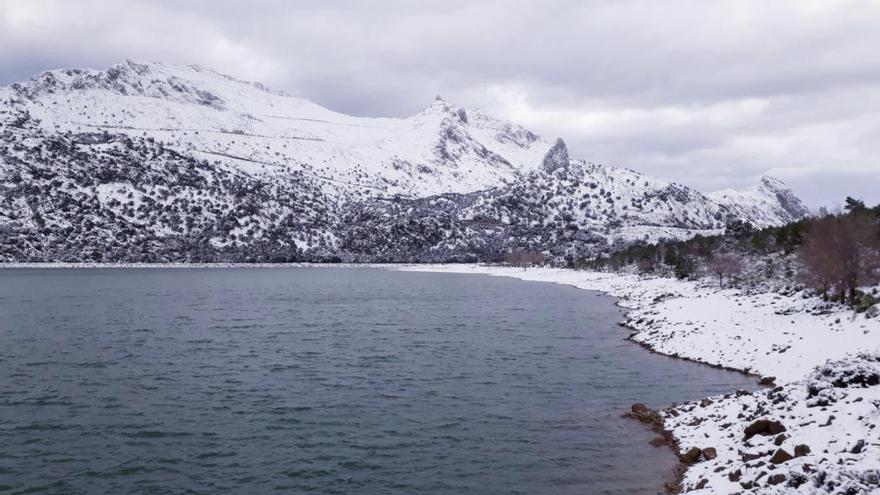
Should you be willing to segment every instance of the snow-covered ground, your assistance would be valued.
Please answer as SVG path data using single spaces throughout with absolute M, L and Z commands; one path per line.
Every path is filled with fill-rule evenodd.
M 704 493 L 880 493 L 880 336 L 880 317 L 868 318 L 843 307 L 826 304 L 802 292 L 752 294 L 734 289 L 720 290 L 711 283 L 545 268 L 530 269 L 469 265 L 413 265 L 398 268 L 404 270 L 482 274 L 565 284 L 588 290 L 600 290 L 620 299 L 620 304 L 628 309 L 625 324 L 636 332 L 630 338 L 658 352 L 775 378 L 775 386 L 752 393 L 742 392 L 697 400 L 661 411 L 665 428 L 674 436 L 682 458 L 690 464 L 682 481 L 682 490 Z

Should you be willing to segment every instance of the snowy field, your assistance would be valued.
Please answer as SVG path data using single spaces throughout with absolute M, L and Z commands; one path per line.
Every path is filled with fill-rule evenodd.
M 824 303 L 801 292 L 752 294 L 733 289 L 720 290 L 708 281 L 696 282 L 546 268 L 514 268 L 467 265 L 411 265 L 401 270 L 482 274 L 572 285 L 582 289 L 602 291 L 621 299 L 619 304 L 629 309 L 624 323 L 635 331 L 631 339 L 661 353 L 757 374 L 773 385 L 754 393 L 740 392 L 673 406 L 661 412 L 665 427 L 674 437 L 683 462 L 689 465 L 682 481 L 682 491 L 704 493 L 880 493 L 880 329 L 880 316 L 870 319 L 845 307 Z

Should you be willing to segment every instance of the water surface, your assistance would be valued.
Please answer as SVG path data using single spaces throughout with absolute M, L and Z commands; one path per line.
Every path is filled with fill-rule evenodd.
M 616 324 L 623 314 L 610 298 L 564 286 L 474 275 L 391 272 L 377 269 L 233 268 L 229 269 L 31 269 L 0 272 L 0 491 L 68 494 L 141 493 L 512 494 L 626 494 L 659 492 L 675 460 L 669 451 L 646 445 L 651 435 L 642 425 L 619 417 L 633 401 L 658 406 L 755 385 L 742 375 L 655 355 L 623 339 L 627 332 Z

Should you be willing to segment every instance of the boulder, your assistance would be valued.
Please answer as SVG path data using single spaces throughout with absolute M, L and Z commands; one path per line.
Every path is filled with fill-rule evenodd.
M 860 454 L 864 449 L 865 445 L 865 441 L 861 438 L 856 444 L 850 451 L 850 453 L 855 454 Z
M 794 458 L 794 457 L 783 449 L 777 449 L 776 451 L 770 459 L 770 462 L 774 464 L 781 464 L 786 462 Z
M 762 377 L 759 382 L 759 385 L 764 386 L 771 386 L 775 384 L 775 380 L 776 378 L 772 376 L 765 376 L 767 377 Z
M 778 435 L 778 434 L 786 431 L 786 427 L 777 421 L 766 419 L 759 419 L 747 426 L 744 431 L 746 441 L 747 440 L 757 434 L 764 435 Z
M 641 403 L 636 403 L 631 405 L 631 412 L 635 415 L 641 416 L 649 412 L 650 410 L 645 404 Z
M 770 435 L 775 435 L 786 431 L 786 427 L 777 421 L 771 421 L 768 426 L 767 431 Z
M 712 447 L 709 447 L 702 450 L 702 455 L 704 459 L 708 460 L 712 460 L 716 458 L 717 457 L 717 453 L 716 449 Z
M 794 453 L 795 457 L 801 457 L 806 455 L 810 453 L 811 451 L 810 447 L 808 445 L 804 444 L 798 444 L 800 445 L 796 445 L 794 449 Z
M 681 457 L 682 462 L 689 464 L 695 463 L 700 457 L 702 453 L 701 449 L 696 447 L 692 447 L 684 453 Z
M 626 417 L 632 418 L 649 425 L 657 432 L 662 428 L 663 420 L 659 413 L 649 408 L 644 403 L 636 403 L 631 406 L 631 411 L 623 415 Z
M 751 453 L 745 452 L 747 453 L 742 453 L 741 457 L 742 461 L 747 463 L 765 456 L 769 454 L 769 452 L 765 453 Z
M 770 485 L 777 485 L 782 483 L 786 480 L 786 476 L 787 475 L 779 473 L 781 474 L 775 474 L 768 477 L 767 482 Z
M 729 473 L 728 475 L 728 479 L 732 482 L 739 482 L 742 476 L 742 472 L 740 469 L 736 469 L 736 470 Z

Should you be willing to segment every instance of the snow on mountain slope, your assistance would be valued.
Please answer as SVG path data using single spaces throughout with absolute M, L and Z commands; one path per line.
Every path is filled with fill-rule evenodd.
M 777 225 L 780 218 L 798 219 L 809 214 L 809 210 L 786 185 L 779 180 L 768 176 L 763 176 L 759 183 L 745 190 L 735 190 L 729 189 L 715 192 L 708 195 L 713 200 L 730 208 L 743 218 L 748 218 L 757 227 L 764 227 Z
M 520 180 L 502 187 L 461 195 L 445 195 L 414 199 L 379 200 L 371 202 L 368 208 L 358 205 L 344 213 L 340 238 L 344 252 L 359 253 L 364 246 L 378 247 L 384 256 L 383 261 L 413 261 L 457 259 L 462 261 L 497 258 L 513 247 L 550 252 L 554 257 L 562 257 L 605 253 L 629 244 L 688 239 L 698 234 L 710 235 L 723 233 L 728 224 L 742 219 L 762 228 L 770 216 L 751 217 L 743 215 L 753 204 L 729 206 L 687 187 L 642 175 L 630 170 L 570 160 L 568 165 L 560 166 L 557 159 L 544 161 L 548 166 L 523 174 Z M 772 225 L 800 218 L 780 213 Z M 562 142 L 549 156 L 567 155 Z M 354 260 L 365 261 L 372 258 L 355 256 Z
M 468 192 L 495 186 L 513 178 L 516 170 L 535 166 L 549 147 L 541 138 L 524 129 L 475 112 L 473 116 L 438 99 L 420 113 L 408 118 L 359 118 L 337 113 L 291 94 L 270 90 L 259 84 L 240 81 L 197 66 L 179 67 L 155 63 L 124 61 L 104 71 L 72 69 L 43 72 L 26 83 L 11 86 L 15 107 L 28 112 L 48 130 L 73 133 L 102 131 L 154 138 L 173 148 L 207 160 L 223 162 L 250 173 L 261 173 L 272 168 L 295 169 L 323 181 L 329 193 L 351 188 L 386 195 L 399 194 L 419 196 L 449 192 Z
M 721 232 L 730 221 L 741 220 L 762 228 L 803 217 L 807 209 L 780 182 L 767 178 L 749 191 L 708 194 L 624 169 L 572 160 L 561 138 L 552 145 L 523 127 L 446 103 L 441 98 L 409 118 L 366 118 L 343 115 L 292 95 L 200 68 L 125 61 L 103 71 L 76 69 L 46 71 L 27 82 L 0 89 L 0 260 L 253 261 L 349 259 L 399 261 L 492 260 L 515 246 L 585 256 L 635 242 L 653 242 Z

